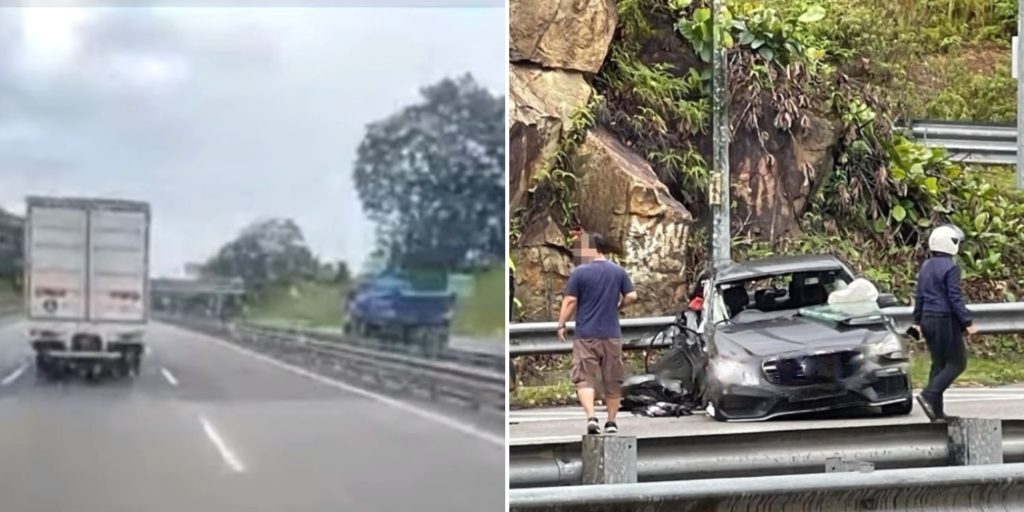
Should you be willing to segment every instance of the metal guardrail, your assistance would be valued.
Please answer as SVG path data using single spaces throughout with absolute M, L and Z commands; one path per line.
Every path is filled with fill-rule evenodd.
M 382 345 L 374 340 L 352 336 L 347 336 L 337 333 L 320 329 L 315 329 L 257 324 L 249 324 L 250 326 L 270 332 L 275 332 L 319 340 L 339 345 L 360 346 L 380 349 Z M 503 372 L 506 364 L 504 354 L 493 354 L 446 347 L 440 355 L 440 359 L 463 365 L 490 369 Z
M 911 122 L 909 126 L 902 129 L 905 133 L 926 146 L 944 148 L 953 161 L 961 161 L 965 163 L 984 165 L 1015 165 L 1017 158 L 1017 131 L 1015 126 L 922 120 Z
M 637 440 L 637 474 L 639 482 L 747 477 L 820 473 L 830 457 L 873 462 L 878 469 L 924 468 L 946 466 L 950 457 L 946 424 L 917 423 L 912 424 L 708 435 L 661 438 L 641 438 Z M 509 471 L 509 488 L 527 488 L 578 485 L 582 482 L 581 442 L 510 446 Z M 1024 420 L 1002 420 L 1003 456 L 1005 462 L 1024 462 Z
M 421 394 L 434 401 L 448 400 L 470 405 L 478 411 L 505 412 L 505 373 L 463 366 L 451 362 L 436 361 L 361 347 L 325 342 L 307 337 L 249 326 L 210 320 L 160 316 L 158 320 L 201 332 L 261 351 L 324 375 L 352 378 L 371 383 L 379 389 L 393 391 L 405 397 Z
M 543 511 L 558 512 L 638 512 L 719 511 L 767 512 L 772 511 L 819 511 L 850 512 L 868 510 L 900 510 L 993 511 L 1024 510 L 1024 464 L 1001 464 L 919 469 L 874 471 L 867 473 L 840 473 L 705 480 L 689 482 L 665 482 L 601 485 L 509 490 L 509 512 Z
M 572 349 L 571 342 L 562 342 L 557 339 L 557 322 L 539 322 L 509 324 L 510 356 L 518 356 L 557 353 L 570 353 Z M 1009 334 L 1024 333 L 1024 301 L 1011 303 L 988 303 L 968 305 L 980 334 Z M 621 321 L 624 349 L 664 348 L 671 344 L 671 340 L 659 340 L 652 345 L 650 338 L 673 323 L 675 318 L 670 316 L 625 319 Z M 883 308 L 882 313 L 893 318 L 900 330 L 904 330 L 912 324 L 913 309 L 909 307 Z M 570 331 L 575 327 L 571 321 L 567 326 Z

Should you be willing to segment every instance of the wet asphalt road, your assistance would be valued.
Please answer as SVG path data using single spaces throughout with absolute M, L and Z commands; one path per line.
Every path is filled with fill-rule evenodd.
M 474 425 L 474 418 L 445 413 L 433 418 L 428 404 L 398 405 L 304 376 L 215 339 L 159 324 L 150 325 L 148 339 L 151 350 L 135 380 L 94 384 L 74 380 L 64 384 L 47 382 L 33 373 L 21 322 L 0 319 L 0 509 L 6 512 L 267 511 L 396 511 L 447 512 L 501 510 L 504 506 L 505 452 L 500 431 Z

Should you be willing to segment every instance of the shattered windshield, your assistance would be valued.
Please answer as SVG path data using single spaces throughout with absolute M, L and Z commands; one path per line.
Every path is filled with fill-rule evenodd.
M 803 309 L 826 305 L 830 294 L 847 286 L 846 276 L 841 270 L 830 271 L 800 272 L 764 276 L 742 281 L 726 283 L 719 286 L 718 307 L 721 319 L 736 323 L 754 322 L 794 315 Z

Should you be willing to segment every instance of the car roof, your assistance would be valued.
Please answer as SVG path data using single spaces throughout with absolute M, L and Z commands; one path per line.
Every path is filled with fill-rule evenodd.
M 783 256 L 753 260 L 745 262 L 731 262 L 716 268 L 715 273 L 715 281 L 719 283 L 733 282 L 774 275 L 802 272 L 817 272 L 835 270 L 849 271 L 846 265 L 834 255 L 820 255 Z

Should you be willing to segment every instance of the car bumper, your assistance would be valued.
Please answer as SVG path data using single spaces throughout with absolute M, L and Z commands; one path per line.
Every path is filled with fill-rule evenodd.
M 763 381 L 755 386 L 709 382 L 709 396 L 713 401 L 717 416 L 728 421 L 762 421 L 784 416 L 856 407 L 877 407 L 905 402 L 911 397 L 911 384 L 908 362 L 885 366 L 873 364 L 841 382 L 800 386 L 782 386 Z

